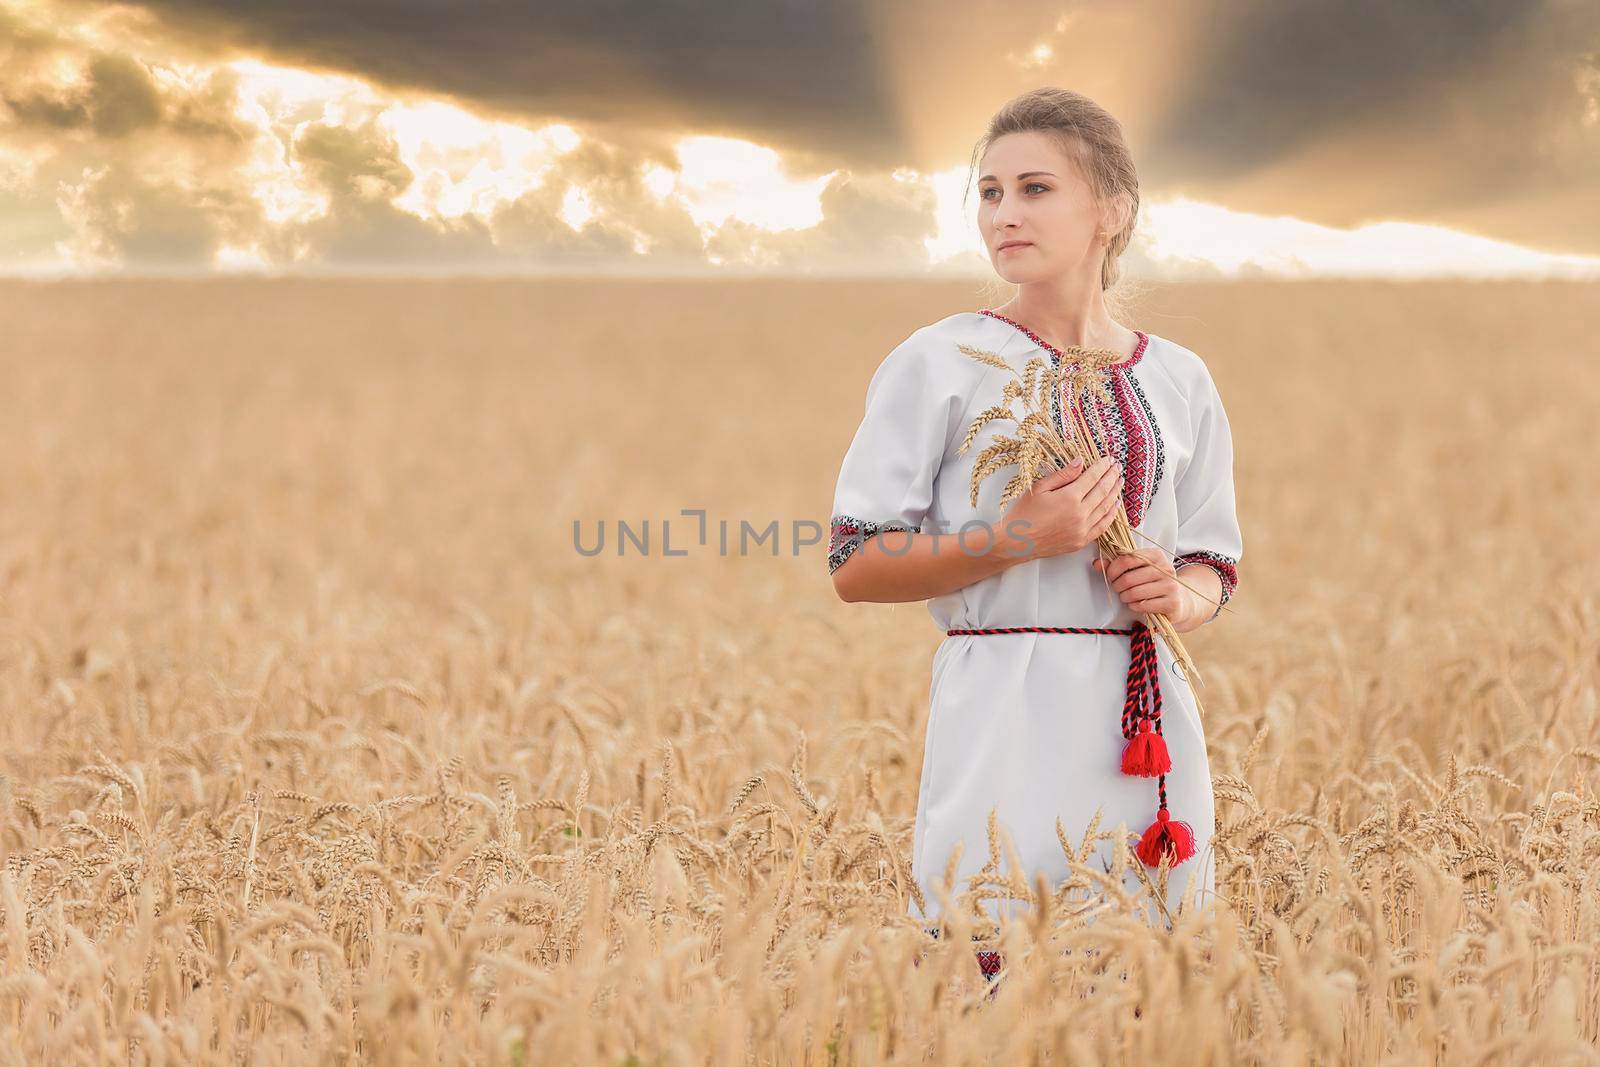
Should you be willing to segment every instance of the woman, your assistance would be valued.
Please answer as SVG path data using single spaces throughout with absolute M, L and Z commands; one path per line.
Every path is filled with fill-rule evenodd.
M 1165 645 L 1144 627 L 1145 613 L 1163 612 L 1182 633 L 1214 620 L 1235 589 L 1243 543 L 1235 512 L 1231 434 L 1220 398 L 1204 361 L 1178 343 L 1114 322 L 1104 302 L 1137 216 L 1137 175 L 1117 121 L 1093 102 L 1068 90 L 1042 89 L 1011 100 L 992 120 L 973 157 L 980 166 L 978 224 L 996 273 L 1018 291 L 1003 307 L 954 314 L 915 331 L 885 357 L 868 385 L 865 415 L 843 461 L 834 499 L 828 565 L 837 592 L 846 601 L 925 601 L 946 637 L 934 657 L 927 736 L 915 825 L 913 871 L 927 901 L 926 926 L 940 925 L 937 893 L 953 848 L 962 847 L 954 888 L 959 893 L 987 861 L 990 810 L 1014 841 L 1029 885 L 1040 870 L 1056 884 L 1069 874 L 1056 821 L 1077 847 L 1098 811 L 1101 831 L 1122 829 L 1148 865 L 1168 864 L 1166 904 L 1175 913 L 1190 891 L 1202 906 L 1214 895 L 1214 808 L 1205 741 L 1193 695 Z M 1059 360 L 1066 345 L 1114 349 L 1126 358 L 1104 371 L 1116 402 L 1101 408 L 1104 460 L 1044 476 L 1002 514 L 997 502 L 1014 467 L 982 481 L 976 508 L 968 497 L 974 457 L 1011 424 L 990 422 L 965 452 L 958 451 L 977 413 L 1000 402 L 1009 375 L 960 352 L 963 342 L 996 353 L 1019 372 L 1031 357 Z M 1135 715 L 1149 719 L 1150 681 L 1162 700 L 1156 719 L 1171 763 L 1166 773 L 1123 771 L 1128 706 L 1152 643 L 1155 666 Z M 1141 549 L 1103 562 L 1096 544 L 1121 502 Z M 1019 627 L 1069 627 L 1122 633 L 960 632 Z M 1115 842 L 1097 844 L 1099 862 L 1109 870 Z M 998 920 L 1001 901 L 983 903 Z

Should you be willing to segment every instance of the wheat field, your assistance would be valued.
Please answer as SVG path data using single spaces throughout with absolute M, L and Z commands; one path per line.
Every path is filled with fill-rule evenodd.
M 1150 926 L 1079 885 L 1035 886 L 1027 917 L 994 932 L 955 917 L 951 937 L 930 942 L 905 911 L 934 626 L 923 605 L 842 604 L 827 581 L 822 543 L 795 545 L 792 523 L 826 524 L 834 479 L 877 360 L 918 325 L 988 303 L 971 283 L 152 279 L 4 284 L 0 416 L 0 1063 L 1001 1064 L 1595 1063 L 1600 1026 L 1600 567 L 1582 539 L 1599 526 L 1592 433 L 1600 405 L 1600 285 L 1520 282 L 1269 282 L 1157 287 L 1138 295 L 1124 319 L 1205 357 L 1230 411 L 1245 551 L 1229 614 L 1185 639 L 1201 667 L 1218 814 L 1218 909 Z M 649 551 L 580 553 L 600 519 L 651 525 Z M 782 535 L 745 553 L 717 550 L 718 524 L 744 522 Z M 1007 969 L 992 986 L 978 972 L 970 937 L 1002 951 Z M 695 546 L 685 510 L 705 509 L 710 547 Z

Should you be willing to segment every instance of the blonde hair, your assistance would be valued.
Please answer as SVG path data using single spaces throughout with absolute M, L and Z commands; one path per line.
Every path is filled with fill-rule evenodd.
M 1103 206 L 1120 197 L 1128 201 L 1128 210 L 1122 229 L 1109 234 L 1101 270 L 1101 287 L 1109 303 L 1119 302 L 1109 295 L 1122 278 L 1118 260 L 1131 241 L 1140 203 L 1137 172 L 1119 121 L 1096 102 L 1076 91 L 1044 86 L 1012 98 L 990 119 L 983 136 L 974 147 L 966 190 L 963 196 L 964 208 L 973 185 L 973 175 L 993 142 L 1008 133 L 1041 132 L 1055 141 L 1089 186 L 1097 203 Z

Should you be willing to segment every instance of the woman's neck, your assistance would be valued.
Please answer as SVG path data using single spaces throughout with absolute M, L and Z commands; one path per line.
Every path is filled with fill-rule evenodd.
M 1078 313 L 1059 307 L 1040 306 L 1039 301 L 1026 301 L 1020 296 L 993 310 L 1025 326 L 1055 347 L 1062 349 L 1073 346 L 1112 349 L 1127 358 L 1132 356 L 1139 343 L 1139 337 L 1135 332 L 1114 321 L 1100 301 Z

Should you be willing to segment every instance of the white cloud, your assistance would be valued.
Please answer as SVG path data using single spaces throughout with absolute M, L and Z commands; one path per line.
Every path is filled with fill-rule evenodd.
M 675 145 L 679 164 L 678 192 L 695 222 L 703 228 L 718 227 L 734 219 L 773 233 L 816 226 L 822 220 L 821 195 L 836 172 L 805 180 L 793 180 L 783 173 L 781 157 L 776 151 L 750 142 L 722 137 L 696 136 L 683 139 Z
M 1285 216 L 1272 217 L 1250 214 L 1181 198 L 1143 205 L 1140 231 L 1134 236 L 1137 249 L 1156 271 L 1179 270 L 1198 261 L 1228 276 L 1265 273 L 1294 277 L 1322 276 L 1415 278 L 1450 275 L 1467 277 L 1528 276 L 1600 277 L 1600 257 L 1551 254 L 1438 226 L 1392 221 L 1377 222 L 1349 229 L 1328 227 Z

